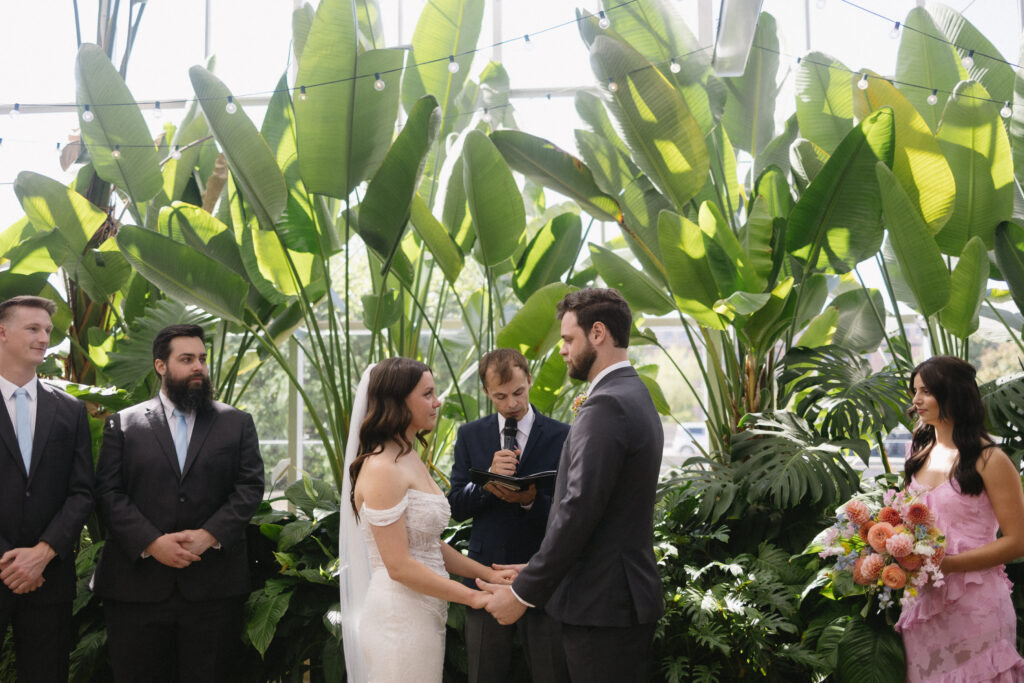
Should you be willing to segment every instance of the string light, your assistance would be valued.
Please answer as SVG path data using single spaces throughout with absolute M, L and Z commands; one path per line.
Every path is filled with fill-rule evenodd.
M 669 68 L 672 73 L 679 73 L 681 70 L 681 65 L 677 62 L 675 58 L 671 58 Z
M 890 38 L 895 39 L 899 38 L 901 25 L 901 22 L 897 21 L 894 26 L 890 33 Z
M 460 67 L 456 61 L 454 55 L 449 55 L 449 60 L 448 69 L 450 73 L 454 74 L 458 72 Z
M 938 98 L 937 89 L 933 89 L 931 93 L 927 98 L 927 104 L 935 106 L 938 102 Z
M 180 160 L 182 156 L 179 145 L 175 145 L 170 155 L 172 159 L 176 160 Z
M 17 117 L 20 113 L 20 103 L 15 103 L 9 113 L 10 117 Z
M 83 121 L 88 122 L 92 122 L 94 119 L 94 115 L 90 109 L 90 105 L 84 105 L 84 110 L 81 117 Z
M 489 112 L 488 108 L 484 107 L 481 118 L 483 122 L 490 123 L 492 118 Z
M 618 85 L 612 77 L 609 77 L 607 86 L 609 91 L 614 93 L 618 91 Z
M 307 100 L 306 86 L 301 84 L 300 88 L 299 99 L 303 101 Z
M 962 58 L 961 62 L 965 69 L 971 69 L 974 65 L 974 52 L 976 52 L 972 49 Z
M 857 87 L 861 90 L 866 90 L 869 86 L 867 75 L 866 73 L 862 73 L 860 79 L 857 83 Z
M 237 105 L 234 103 L 232 95 L 227 95 L 227 103 L 225 107 L 225 111 L 229 114 L 233 114 L 237 112 Z
M 1010 101 L 1006 101 L 1004 105 L 1000 110 L 1000 116 L 1004 118 L 1009 118 L 1013 113 Z
M 162 115 L 161 104 L 159 100 L 154 102 L 154 110 L 153 114 L 155 119 L 160 119 Z
M 531 49 L 534 47 L 534 43 L 532 42 L 529 34 L 524 34 L 523 38 L 525 46 L 529 49 Z
M 598 24 L 601 29 L 606 30 L 610 28 L 610 21 L 606 14 L 604 10 L 600 10 L 598 15 L 599 19 Z
M 385 81 L 381 78 L 381 74 L 377 71 L 374 75 L 374 85 L 375 90 L 379 92 L 384 90 L 386 86 Z
M 120 146 L 116 143 L 111 153 L 111 157 L 115 159 L 119 159 L 121 157 Z

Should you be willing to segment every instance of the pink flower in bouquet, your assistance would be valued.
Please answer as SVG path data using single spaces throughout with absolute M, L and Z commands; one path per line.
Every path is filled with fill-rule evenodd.
M 885 548 L 887 552 L 895 558 L 899 559 L 911 554 L 914 546 L 914 541 L 913 537 L 906 533 L 896 533 L 885 541 Z
M 870 511 L 865 503 L 859 500 L 851 500 L 845 507 L 845 512 L 849 520 L 858 526 L 862 526 L 870 520 Z
M 885 558 L 879 554 L 872 553 L 864 557 L 863 562 L 860 566 L 860 572 L 863 578 L 869 582 L 873 582 L 877 580 L 882 571 L 885 566 Z
M 926 525 L 931 523 L 931 511 L 924 503 L 916 502 L 910 505 L 907 511 L 907 520 L 910 524 L 921 525 Z
M 882 521 L 872 526 L 868 532 L 868 543 L 875 551 L 880 553 L 886 551 L 886 542 L 895 532 L 893 527 L 890 523 Z
M 863 576 L 862 569 L 863 564 L 866 559 L 866 556 L 860 556 L 855 562 L 852 571 L 852 576 L 855 583 L 864 586 L 870 585 L 872 581 Z
M 901 523 L 902 519 L 898 511 L 892 507 L 886 506 L 881 509 L 878 514 L 877 519 L 878 522 L 885 522 L 891 525 L 895 525 Z
M 945 546 L 938 546 L 929 561 L 936 567 L 940 567 L 945 553 Z
M 868 534 L 870 530 L 876 523 L 870 520 L 861 525 L 859 530 L 859 534 L 860 538 L 865 542 L 863 543 L 868 543 Z
M 881 573 L 882 581 L 888 588 L 895 589 L 902 589 L 906 584 L 907 576 L 903 569 L 894 564 L 889 564 Z
M 919 569 L 924 564 L 924 556 L 917 554 L 909 554 L 903 557 L 898 558 L 898 562 L 901 567 L 909 572 L 913 572 Z

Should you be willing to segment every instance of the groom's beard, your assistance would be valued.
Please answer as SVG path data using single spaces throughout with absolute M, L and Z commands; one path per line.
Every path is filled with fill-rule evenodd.
M 596 351 L 589 340 L 585 340 L 586 345 L 576 357 L 570 356 L 567 359 L 567 365 L 569 376 L 574 379 L 586 382 L 589 378 L 590 371 L 596 359 Z
M 213 392 L 209 377 L 192 375 L 179 379 L 166 375 L 163 380 L 163 386 L 166 393 L 171 402 L 180 409 L 189 412 L 198 412 L 208 408 L 212 401 Z M 201 379 L 201 383 L 197 385 L 192 384 L 193 379 Z

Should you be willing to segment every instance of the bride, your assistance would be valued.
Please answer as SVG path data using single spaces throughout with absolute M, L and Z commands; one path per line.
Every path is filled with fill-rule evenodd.
M 357 683 L 441 682 L 448 602 L 458 602 L 477 609 L 485 608 L 490 595 L 450 579 L 449 574 L 508 584 L 516 573 L 512 570 L 494 570 L 467 558 L 439 538 L 450 517 L 449 504 L 414 448 L 414 439 L 425 445 L 424 435 L 434 428 L 441 402 L 437 397 L 430 367 L 409 358 L 389 358 L 367 369 L 360 382 L 352 411 L 342 492 L 342 525 L 340 537 L 342 626 L 348 680 Z M 353 427 L 359 424 L 358 439 Z

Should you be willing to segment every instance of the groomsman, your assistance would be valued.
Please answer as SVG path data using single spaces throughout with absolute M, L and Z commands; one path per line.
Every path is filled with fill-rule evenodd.
M 194 325 L 174 325 L 159 331 L 153 343 L 154 366 L 162 381 L 158 397 L 120 412 L 107 421 L 97 469 L 97 501 L 109 535 L 95 574 L 95 590 L 104 600 L 111 660 L 116 682 L 229 681 L 240 639 L 242 601 L 250 590 L 245 531 L 263 496 L 263 467 L 252 416 L 212 399 L 203 329 Z
M 663 610 L 662 588 L 653 551 L 653 508 L 664 439 L 661 423 L 645 385 L 627 359 L 632 316 L 627 302 L 614 289 L 584 289 L 567 295 L 558 305 L 564 358 L 571 377 L 590 382 L 568 436 L 559 467 L 551 513 L 542 545 L 510 587 L 479 583 L 495 595 L 486 609 L 502 624 L 516 622 L 528 608 L 537 604 L 562 623 L 564 644 L 570 676 L 573 681 L 610 682 L 647 681 L 654 630 Z
M 75 555 L 82 527 L 93 508 L 92 492 L 93 476 L 91 441 L 87 410 L 82 402 L 39 381 L 35 373 L 49 345 L 55 304 L 46 298 L 19 295 L 0 304 L 0 448 L 0 639 L 12 624 L 19 682 L 67 682 L 72 641 L 72 604 L 76 591 Z
M 462 426 L 457 432 L 449 498 L 454 520 L 473 519 L 468 556 L 484 565 L 526 563 L 540 546 L 551 505 L 551 489 L 532 487 L 517 493 L 491 482 L 481 488 L 470 481 L 470 467 L 502 474 L 523 476 L 556 469 L 569 426 L 540 414 L 528 401 L 532 380 L 526 358 L 514 349 L 497 349 L 482 356 L 478 368 L 483 390 L 497 412 Z M 568 681 L 559 625 L 541 609 L 529 609 L 516 626 L 499 624 L 483 610 L 467 609 L 465 629 L 470 683 L 503 683 L 510 669 L 514 636 L 517 629 L 535 683 Z M 466 585 L 476 586 L 467 578 Z

